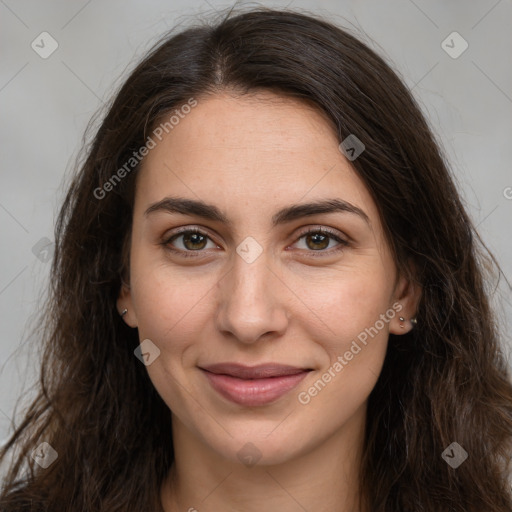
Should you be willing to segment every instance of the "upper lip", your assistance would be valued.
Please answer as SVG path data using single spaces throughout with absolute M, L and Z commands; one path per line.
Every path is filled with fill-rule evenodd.
M 253 366 L 247 366 L 235 363 L 219 363 L 206 366 L 201 366 L 200 368 L 209 372 L 217 374 L 222 374 L 243 379 L 259 379 L 282 376 L 292 375 L 311 370 L 308 368 L 303 368 L 275 363 L 270 363 Z

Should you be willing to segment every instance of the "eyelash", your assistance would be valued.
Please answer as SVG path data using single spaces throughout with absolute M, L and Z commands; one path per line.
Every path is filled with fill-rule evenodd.
M 340 244 L 334 248 L 315 251 L 313 250 L 306 250 L 314 257 L 323 257 L 326 253 L 330 255 L 344 249 L 348 244 L 347 240 L 340 237 L 336 232 L 324 227 L 313 228 L 301 233 L 295 241 L 295 243 L 309 234 L 317 234 L 326 235 Z M 169 244 L 180 236 L 187 234 L 199 234 L 204 236 L 213 241 L 207 233 L 196 228 L 184 228 L 181 230 L 174 233 L 163 241 L 162 245 L 168 250 L 183 257 L 198 257 L 195 253 L 205 252 L 202 250 L 193 251 L 189 250 L 186 251 L 174 248 Z

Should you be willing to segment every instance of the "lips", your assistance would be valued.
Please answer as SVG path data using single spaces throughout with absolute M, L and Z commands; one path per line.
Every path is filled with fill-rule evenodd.
M 250 367 L 234 363 L 220 363 L 216 364 L 200 367 L 213 389 L 225 398 L 240 405 L 249 406 L 261 406 L 274 402 L 297 386 L 307 375 L 310 369 L 272 363 L 259 365 Z

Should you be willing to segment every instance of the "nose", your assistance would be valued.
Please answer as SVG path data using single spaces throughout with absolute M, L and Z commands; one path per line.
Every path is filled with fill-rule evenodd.
M 245 344 L 253 344 L 265 336 L 280 337 L 286 330 L 290 318 L 284 301 L 287 287 L 271 269 L 268 260 L 263 252 L 255 261 L 248 263 L 236 254 L 232 269 L 218 283 L 221 296 L 216 320 L 218 329 L 225 335 L 231 335 L 238 341 Z

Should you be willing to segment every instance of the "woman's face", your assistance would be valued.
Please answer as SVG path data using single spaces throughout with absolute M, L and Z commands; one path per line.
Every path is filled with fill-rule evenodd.
M 184 429 L 189 437 L 214 452 L 234 461 L 254 457 L 262 463 L 279 463 L 304 454 L 356 423 L 362 428 L 367 398 L 376 382 L 384 360 L 389 332 L 400 334 L 409 331 L 409 322 L 401 322 L 398 316 L 410 317 L 413 312 L 410 285 L 397 275 L 374 201 L 342 152 L 335 134 L 321 114 L 300 102 L 267 93 L 237 98 L 222 94 L 201 99 L 148 153 L 137 179 L 130 258 L 130 289 L 121 290 L 119 309 L 129 308 L 124 320 L 139 331 L 146 362 L 151 381 L 173 414 L 173 427 Z

